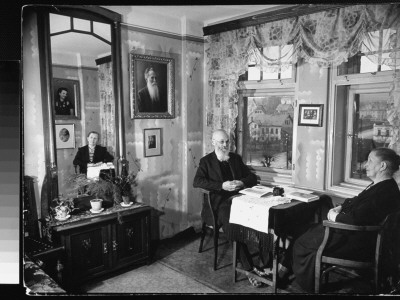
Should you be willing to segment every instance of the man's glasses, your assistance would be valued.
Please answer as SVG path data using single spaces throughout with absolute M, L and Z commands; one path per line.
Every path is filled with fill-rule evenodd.
M 215 140 L 214 141 L 221 145 L 226 144 L 228 145 L 230 142 L 229 140 L 223 140 L 219 141 Z

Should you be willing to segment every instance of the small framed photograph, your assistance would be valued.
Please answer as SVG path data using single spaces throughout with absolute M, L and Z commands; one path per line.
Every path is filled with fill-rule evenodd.
M 136 54 L 130 53 L 130 66 L 131 108 L 131 118 L 140 119 L 171 119 L 175 117 L 175 98 L 174 75 L 174 59 L 171 58 Z
M 301 126 L 315 126 L 320 127 L 322 126 L 323 118 L 323 104 L 316 105 L 310 104 L 300 104 L 299 107 L 299 116 L 298 125 Z
M 58 149 L 62 149 L 75 148 L 75 127 L 74 129 L 75 124 L 56 124 L 55 127 L 56 133 L 55 131 L 56 137 L 56 148 Z
M 162 129 L 160 128 L 154 128 L 152 129 L 144 129 L 144 156 L 146 157 L 157 156 L 161 156 L 162 154 Z
M 70 119 L 81 119 L 80 108 L 80 89 L 78 80 L 65 79 L 57 78 L 53 78 L 53 95 L 54 103 L 53 101 L 54 113 L 55 119 L 67 120 Z

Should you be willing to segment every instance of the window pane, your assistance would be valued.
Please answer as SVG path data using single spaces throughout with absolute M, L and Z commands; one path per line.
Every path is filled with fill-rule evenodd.
M 388 93 L 373 93 L 369 94 L 356 94 L 355 97 L 353 106 L 353 140 L 351 166 L 351 178 L 362 179 L 367 179 L 363 165 L 366 160 L 371 149 L 379 147 L 388 147 L 393 134 L 393 130 L 387 119 L 387 99 L 390 97 Z
M 263 80 L 268 79 L 278 79 L 278 77 L 279 73 L 277 72 L 263 72 Z
M 260 80 L 260 68 L 255 66 L 253 66 L 248 68 L 248 80 Z
M 292 78 L 293 68 L 294 67 L 290 66 L 285 69 L 287 70 L 282 70 L 281 75 L 281 79 L 285 79 Z
M 280 96 L 252 97 L 248 97 L 247 114 L 248 123 L 244 133 L 244 142 L 245 148 L 244 155 L 244 159 L 248 165 L 268 168 L 285 169 L 291 169 L 292 159 L 292 145 L 293 123 L 293 118 L 294 108 L 293 110 L 294 97 L 282 95 Z
M 372 62 L 371 60 L 364 56 L 361 57 L 361 62 L 360 73 L 376 72 L 378 69 L 378 65 Z
M 110 25 L 108 24 L 93 22 L 93 29 L 94 33 L 102 37 L 108 41 L 111 42 L 111 34 Z
M 91 30 L 90 25 L 90 21 L 88 20 L 81 19 L 77 18 L 73 18 L 73 25 L 75 30 L 78 30 L 90 32 Z
M 49 14 L 50 18 L 50 33 L 54 33 L 62 31 L 70 30 L 71 28 L 71 19 L 70 17 L 56 14 L 50 14 L 52 13 Z

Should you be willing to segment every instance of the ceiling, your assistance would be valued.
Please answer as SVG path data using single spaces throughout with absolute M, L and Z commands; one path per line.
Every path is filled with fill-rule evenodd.
M 143 15 L 155 16 L 156 15 L 164 16 L 169 19 L 173 18 L 180 21 L 183 17 L 190 21 L 203 24 L 205 26 L 232 20 L 251 15 L 255 13 L 262 13 L 269 10 L 279 5 L 195 5 L 179 6 L 163 5 L 162 7 L 158 6 L 155 10 L 155 6 L 136 6 L 135 8 L 140 9 L 140 13 Z M 110 46 L 103 42 L 93 37 L 86 35 L 71 33 L 56 36 L 51 38 L 52 52 L 75 53 L 79 52 L 83 55 L 95 57 L 100 57 L 105 55 L 111 53 Z M 106 8 L 118 12 L 126 11 L 126 6 L 122 7 L 116 6 L 103 6 Z

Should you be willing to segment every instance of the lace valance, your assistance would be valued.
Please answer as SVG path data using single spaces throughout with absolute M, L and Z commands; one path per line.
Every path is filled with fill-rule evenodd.
M 237 90 L 236 83 L 239 77 L 247 71 L 249 60 L 255 63 L 261 70 L 270 72 L 279 69 L 283 70 L 288 66 L 297 62 L 299 58 L 311 64 L 315 64 L 321 67 L 337 66 L 360 52 L 373 62 L 386 65 L 394 69 L 399 68 L 400 52 L 400 4 L 374 4 L 372 5 L 355 5 L 282 20 L 215 34 L 207 37 L 206 49 L 209 86 L 209 97 L 207 105 L 207 135 L 211 135 L 212 130 L 218 128 L 225 128 L 232 136 L 236 125 L 237 107 Z M 397 83 L 396 81 L 391 93 L 391 107 L 388 115 L 394 115 L 393 122 L 398 116 L 400 107 Z M 274 51 L 268 51 L 268 47 L 282 47 L 278 57 Z M 207 145 L 206 151 L 212 151 L 211 145 Z M 381 34 L 381 38 L 377 39 L 376 34 Z

